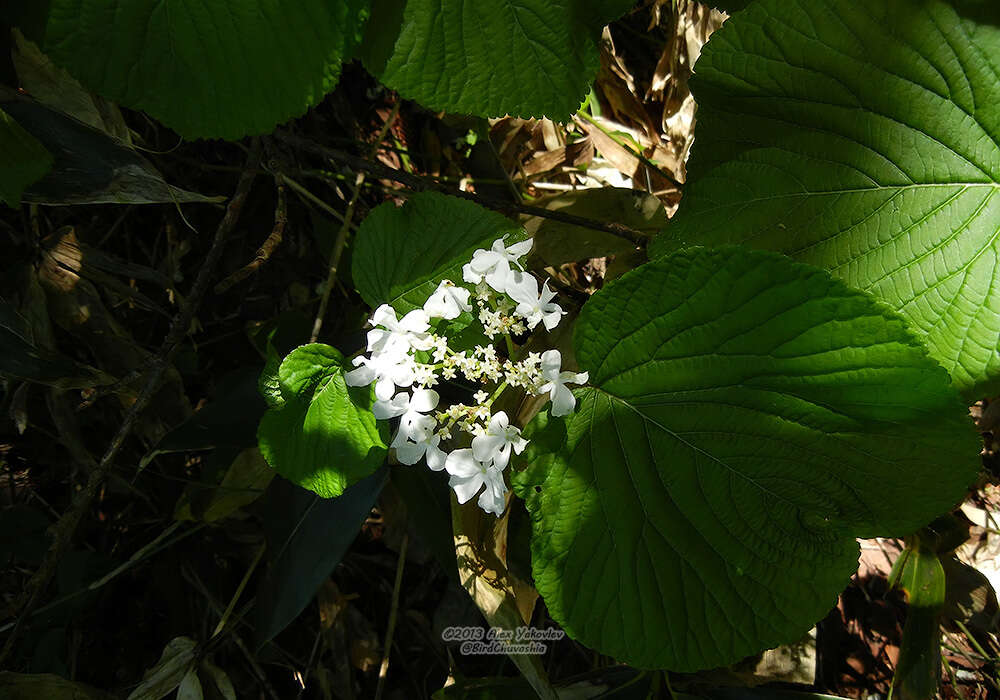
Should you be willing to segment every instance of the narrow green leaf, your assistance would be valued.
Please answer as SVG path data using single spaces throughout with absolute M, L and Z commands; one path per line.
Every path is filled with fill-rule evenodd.
M 176 637 L 167 643 L 157 664 L 146 672 L 143 680 L 130 694 L 127 700 L 158 700 L 177 689 L 182 683 L 189 670 L 193 669 L 196 663 L 195 653 L 197 648 L 196 642 L 188 637 Z
M 214 522 L 227 517 L 256 501 L 263 493 L 275 475 L 274 470 L 269 467 L 257 448 L 250 448 L 242 451 L 235 457 L 225 472 L 219 484 L 215 486 L 207 486 L 203 483 L 189 484 L 178 500 L 174 510 L 174 518 L 178 520 L 197 520 L 205 522 Z
M 277 373 L 284 402 L 280 407 L 269 409 L 262 418 L 258 431 L 259 446 L 267 462 L 285 478 L 326 498 L 338 497 L 347 487 L 372 473 L 383 463 L 386 447 L 370 408 L 372 389 L 347 387 L 343 375 L 343 356 L 334 348 L 321 344 L 311 344 L 296 349 L 283 360 Z
M 908 605 L 912 607 L 925 608 L 939 608 L 945 603 L 945 573 L 937 554 L 919 547 L 905 549 L 908 556 L 901 555 L 900 559 L 903 563 L 897 587 L 906 593 Z
M 889 0 L 758 0 L 728 21 L 708 42 L 697 64 L 692 89 L 699 104 L 697 145 L 693 149 L 684 203 L 653 251 L 663 253 L 679 245 L 737 243 L 777 250 L 831 271 L 850 285 L 871 292 L 902 313 L 967 397 L 994 393 L 1000 386 L 1000 242 L 997 232 L 1000 205 L 1000 7 L 995 3 Z
M 357 289 L 366 302 L 373 307 L 387 302 L 402 314 L 421 306 L 434 291 L 441 279 L 448 278 L 458 283 L 462 282 L 461 267 L 469 261 L 477 248 L 489 249 L 495 239 L 506 237 L 509 242 L 519 240 L 525 236 L 520 226 L 507 218 L 469 201 L 432 192 L 424 192 L 413 196 L 400 208 L 388 202 L 376 208 L 361 224 L 353 257 L 352 273 Z
M 321 498 L 281 478 L 273 480 L 263 502 L 264 527 L 268 542 L 269 568 L 260 585 L 257 596 L 258 604 L 255 611 L 255 643 L 258 648 L 274 637 L 297 617 L 315 595 L 322 582 L 327 579 L 353 542 L 388 477 L 387 469 L 382 469 L 351 486 L 337 499 Z
M 592 386 L 576 390 L 577 412 L 563 420 L 541 414 L 532 425 L 527 468 L 513 480 L 533 517 L 532 563 L 536 584 L 554 618 L 578 641 L 637 667 L 688 670 L 724 665 L 758 651 L 797 639 L 831 607 L 857 565 L 857 537 L 908 533 L 959 501 L 977 472 L 977 437 L 948 378 L 894 312 L 820 270 L 774 254 L 732 248 L 692 249 L 644 265 L 594 294 L 578 318 L 575 342 L 578 365 L 589 372 Z
M 19 205 L 23 190 L 46 174 L 52 166 L 52 158 L 42 145 L 29 134 L 10 116 L 0 108 L 0 153 L 4 153 L 0 164 L 0 200 L 13 208 Z
M 384 0 L 375 4 L 373 21 L 362 49 L 366 67 L 378 76 L 383 83 L 432 109 L 490 117 L 508 115 L 566 120 L 576 112 L 586 96 L 599 67 L 598 41 L 602 27 L 634 5 L 631 1 L 565 0 L 497 0 L 487 3 L 464 0 L 408 0 L 404 6 L 397 0 Z
M 39 7 L 26 5 L 6 13 L 51 58 L 89 88 L 130 108 L 145 110 L 187 138 L 219 137 L 233 139 L 249 134 L 270 132 L 276 124 L 304 113 L 336 85 L 343 59 L 354 45 L 367 17 L 367 0 L 220 0 L 206 3 L 182 3 L 148 0 L 50 0 Z

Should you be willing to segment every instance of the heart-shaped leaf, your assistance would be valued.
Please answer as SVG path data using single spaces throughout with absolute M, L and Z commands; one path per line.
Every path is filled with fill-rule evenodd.
M 599 68 L 599 37 L 603 26 L 635 5 L 632 0 L 497 0 L 487 3 L 462 0 L 382 0 L 375 3 L 373 17 L 362 49 L 365 65 L 385 84 L 432 109 L 491 117 L 507 114 L 564 120 L 577 112 Z
M 156 0 L 50 0 L 44 3 L 22 4 L 6 12 L 8 19 L 22 29 L 55 63 L 65 68 L 88 88 L 131 108 L 145 110 L 187 138 L 208 137 L 238 138 L 248 134 L 270 132 L 276 124 L 304 113 L 336 85 L 342 61 L 358 39 L 368 14 L 368 0 L 216 0 L 206 3 L 175 3 Z
M 968 395 L 991 394 L 1000 387 L 1000 195 L 1000 7 L 997 3 L 889 0 L 758 0 L 730 19 L 704 47 L 691 86 L 699 105 L 697 135 L 681 210 L 653 250 L 663 253 L 679 245 L 738 243 L 785 252 L 799 260 L 825 268 L 854 287 L 871 292 L 907 317 L 934 357 L 950 372 L 956 385 Z
M 718 250 L 690 249 L 642 266 L 605 287 L 585 305 L 575 328 L 576 357 L 593 385 L 576 391 L 578 410 L 564 420 L 541 414 L 530 427 L 529 468 L 513 480 L 533 517 L 532 563 L 536 585 L 554 618 L 576 639 L 610 656 L 639 667 L 687 670 L 719 666 L 799 637 L 832 606 L 857 565 L 857 538 L 912 532 L 960 499 L 977 472 L 977 437 L 947 374 L 932 360 L 895 312 L 819 270 L 772 253 L 730 247 Z
M 258 429 L 259 447 L 268 464 L 288 480 L 325 498 L 338 497 L 348 486 L 373 473 L 384 461 L 386 447 L 370 408 L 372 389 L 368 387 L 347 387 L 343 375 L 344 357 L 334 348 L 320 343 L 296 348 L 282 361 L 278 371 L 278 381 L 284 402 L 266 411 Z
M 511 243 L 524 237 L 523 228 L 503 216 L 469 201 L 433 192 L 425 192 L 412 196 L 401 208 L 389 203 L 381 204 L 365 219 L 359 230 L 353 258 L 352 273 L 357 289 L 367 303 L 373 307 L 387 302 L 401 314 L 421 307 L 444 277 L 462 283 L 461 267 L 469 261 L 477 248 L 489 249 L 495 239 L 506 237 Z

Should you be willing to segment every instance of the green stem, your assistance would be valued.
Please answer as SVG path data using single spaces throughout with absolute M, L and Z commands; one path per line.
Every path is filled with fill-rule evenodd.
M 500 384 L 488 399 L 486 403 L 486 407 L 491 407 L 493 403 L 508 386 L 508 382 L 506 380 Z
M 512 339 L 509 334 L 505 333 L 504 335 L 508 354 L 508 358 L 511 362 L 515 362 L 515 354 L 516 354 Z

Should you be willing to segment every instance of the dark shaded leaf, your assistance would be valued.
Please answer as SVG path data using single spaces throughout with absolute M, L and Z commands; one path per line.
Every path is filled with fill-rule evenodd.
M 332 572 L 354 540 L 388 477 L 388 470 L 383 468 L 350 487 L 336 499 L 324 499 L 279 477 L 272 481 L 262 502 L 262 513 L 268 542 L 269 568 L 258 589 L 255 617 L 255 640 L 258 648 L 274 637 L 298 616 L 314 596 L 320 585 Z

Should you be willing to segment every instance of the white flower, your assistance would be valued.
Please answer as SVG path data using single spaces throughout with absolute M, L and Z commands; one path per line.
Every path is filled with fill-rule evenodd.
M 478 503 L 479 507 L 488 513 L 491 513 L 499 517 L 505 511 L 507 489 L 501 472 L 490 466 L 486 480 L 484 479 L 485 488 L 479 496 Z
M 423 309 L 430 318 L 456 319 L 464 311 L 471 311 L 472 307 L 469 300 L 471 293 L 468 289 L 458 287 L 448 280 L 442 280 L 436 290 L 424 304 Z
M 507 284 L 512 272 L 510 267 L 511 263 L 523 270 L 518 259 L 531 251 L 532 243 L 531 239 L 505 247 L 503 239 L 496 239 L 489 251 L 481 249 L 475 251 L 471 262 L 463 266 L 463 279 L 472 284 L 478 284 L 484 280 L 490 287 L 499 292 L 505 292 Z
M 565 313 L 558 304 L 551 301 L 555 296 L 555 292 L 548 288 L 547 282 L 543 283 L 539 293 L 536 279 L 531 274 L 512 273 L 506 292 L 514 301 L 518 302 L 515 312 L 525 320 L 529 329 L 533 329 L 539 322 L 543 322 L 546 329 L 551 330 L 556 327 Z
M 509 419 L 505 412 L 500 411 L 491 418 L 484 434 L 474 438 L 472 442 L 472 449 L 474 458 L 483 463 L 492 462 L 495 467 L 502 471 L 508 465 L 512 448 L 515 453 L 520 454 L 525 448 L 529 441 L 521 436 L 520 430 L 515 426 L 509 425 Z
M 576 400 L 572 393 L 565 385 L 566 383 L 585 384 L 589 378 L 589 373 L 560 372 L 561 364 L 561 353 L 557 350 L 548 350 L 541 355 L 541 377 L 547 382 L 538 389 L 539 394 L 549 393 L 552 403 L 551 415 L 556 416 L 563 416 L 571 414 L 575 408 Z
M 426 433 L 418 441 L 402 441 L 398 443 L 394 441 L 392 445 L 395 449 L 397 458 L 400 463 L 408 465 L 414 465 L 424 456 L 428 467 L 437 472 L 444 468 L 447 455 L 439 447 L 442 436 L 431 431 Z M 425 419 L 430 417 L 424 416 Z
M 359 356 L 352 361 L 356 369 L 344 373 L 345 383 L 349 386 L 364 386 L 376 382 L 375 393 L 378 400 L 387 401 L 391 399 L 396 387 L 408 387 L 412 385 L 415 377 L 415 363 L 405 348 L 395 345 L 382 353 L 373 353 L 371 357 Z
M 419 350 L 430 350 L 434 343 L 432 336 L 427 332 L 429 328 L 429 319 L 427 313 L 420 309 L 409 312 L 401 319 L 397 319 L 396 311 L 386 303 L 375 310 L 370 322 L 375 328 L 367 333 L 368 351 L 375 353 L 390 352 L 402 346 Z
M 404 392 L 400 392 L 388 400 L 377 400 L 372 406 L 372 411 L 376 419 L 385 420 L 399 416 L 406 412 L 409 406 L 410 399 L 410 395 Z
M 376 401 L 372 408 L 373 413 L 377 419 L 382 420 L 397 417 L 401 418 L 399 427 L 391 445 L 396 451 L 397 459 L 403 464 L 414 465 L 424 456 L 430 469 L 439 470 L 444 467 L 445 455 L 438 447 L 441 437 L 435 434 L 437 423 L 433 416 L 425 415 L 437 406 L 440 397 L 434 390 L 415 390 L 412 396 L 402 391 L 388 401 Z
M 473 397 L 477 404 L 481 404 L 485 402 L 490 396 L 484 391 L 480 390 L 473 395 Z
M 436 426 L 436 420 L 431 416 L 423 415 L 433 410 L 439 402 L 439 396 L 437 391 L 423 389 L 414 391 L 412 396 L 402 392 L 398 394 L 390 401 L 376 401 L 372 408 L 375 417 L 382 420 L 399 416 L 401 417 L 399 429 L 396 440 L 410 440 L 419 441 L 427 432 L 432 432 Z
M 449 486 L 455 491 L 458 501 L 463 504 L 469 501 L 485 484 L 486 490 L 478 501 L 481 508 L 497 515 L 502 514 L 505 504 L 503 499 L 507 492 L 502 471 L 476 460 L 471 449 L 459 449 L 446 456 L 445 468 L 450 473 Z

